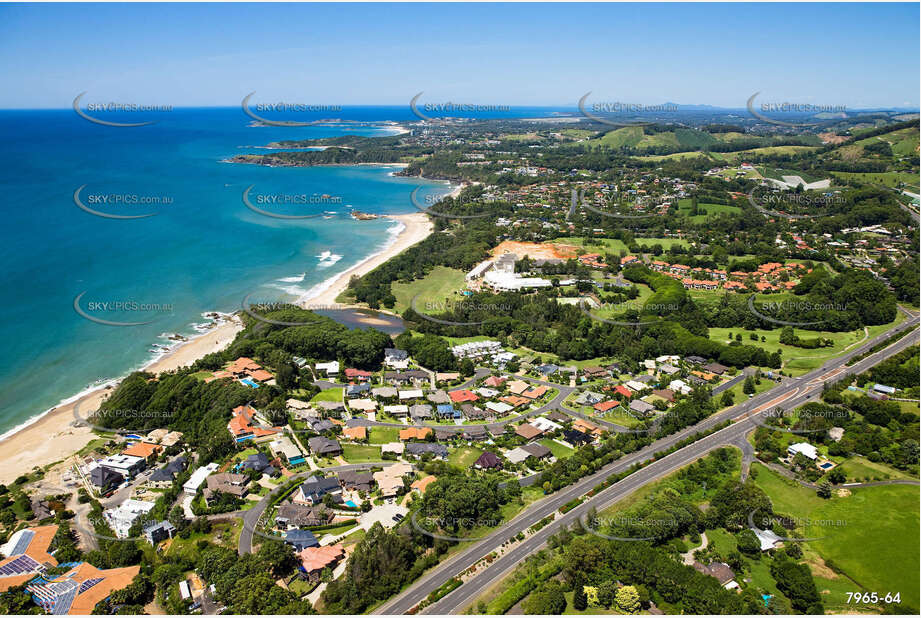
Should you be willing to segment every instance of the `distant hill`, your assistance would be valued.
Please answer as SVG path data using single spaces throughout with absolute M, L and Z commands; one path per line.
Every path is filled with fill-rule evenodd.
M 666 131 L 658 131 L 649 127 L 633 126 L 613 130 L 603 135 L 600 139 L 590 140 L 587 145 L 600 145 L 611 148 L 631 148 L 639 150 L 652 150 L 663 147 L 698 149 L 720 141 L 711 134 L 691 128 L 676 128 Z

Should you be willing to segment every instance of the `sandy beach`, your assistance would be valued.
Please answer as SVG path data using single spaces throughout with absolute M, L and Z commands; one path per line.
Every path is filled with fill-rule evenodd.
M 346 305 L 337 304 L 335 300 L 347 287 L 352 276 L 362 276 L 413 245 L 423 240 L 430 234 L 434 227 L 432 222 L 428 216 L 420 212 L 403 215 L 390 215 L 383 217 L 401 222 L 405 227 L 396 238 L 394 242 L 381 252 L 355 265 L 337 276 L 321 293 L 300 299 L 296 302 L 302 307 L 313 310 L 343 309 Z
M 75 427 L 74 407 L 79 406 L 81 416 L 96 410 L 105 399 L 114 385 L 107 385 L 86 393 L 74 401 L 56 407 L 32 424 L 9 436 L 2 441 L 3 447 L 0 451 L 0 483 L 9 483 L 22 474 L 29 472 L 36 466 L 44 466 L 68 457 L 82 448 L 95 437 L 88 426 Z M 183 344 L 144 367 L 147 372 L 158 373 L 176 369 L 190 364 L 205 354 L 220 350 L 227 346 L 242 328 L 241 322 L 234 318 L 220 323 L 206 333 Z

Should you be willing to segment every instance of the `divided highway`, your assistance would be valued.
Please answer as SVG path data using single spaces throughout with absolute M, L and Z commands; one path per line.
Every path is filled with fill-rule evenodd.
M 713 449 L 727 445 L 739 445 L 756 426 L 753 420 L 776 408 L 791 409 L 821 394 L 825 382 L 863 371 L 919 341 L 915 332 L 847 368 L 846 361 L 864 353 L 894 334 L 918 326 L 918 316 L 910 314 L 908 319 L 852 351 L 829 361 L 822 367 L 797 378 L 788 379 L 779 385 L 744 402 L 672 435 L 660 439 L 643 449 L 610 464 L 594 474 L 539 501 L 484 539 L 472 542 L 469 547 L 432 569 L 398 595 L 377 609 L 374 614 L 404 614 L 420 603 L 432 592 L 482 558 L 498 548 L 512 536 L 527 529 L 571 500 L 581 496 L 612 474 L 624 471 L 636 463 L 649 460 L 654 453 L 667 449 L 695 433 L 709 430 L 728 419 L 735 420 L 733 424 L 654 462 L 601 492 L 540 530 L 497 559 L 442 599 L 422 611 L 427 614 L 461 613 L 484 591 L 530 554 L 538 550 L 559 529 L 584 516 L 591 507 L 601 511 L 648 483 L 659 479 L 705 455 Z

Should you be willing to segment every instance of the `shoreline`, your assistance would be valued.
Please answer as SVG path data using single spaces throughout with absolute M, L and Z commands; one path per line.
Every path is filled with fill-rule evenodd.
M 82 415 L 97 409 L 121 378 L 78 393 L 27 421 L 22 425 L 9 431 L 0 441 L 5 448 L 0 449 L 0 483 L 9 484 L 19 476 L 30 472 L 36 467 L 43 467 L 71 456 L 97 437 L 88 426 L 75 426 L 75 407 L 83 410 Z M 230 316 L 204 333 L 190 337 L 187 341 L 143 366 L 140 370 L 156 373 L 174 370 L 192 363 L 206 354 L 222 349 L 231 343 L 242 327 L 242 322 L 235 316 Z
M 423 212 L 400 215 L 385 215 L 380 218 L 397 221 L 402 227 L 380 251 L 371 255 L 339 274 L 319 284 L 296 300 L 295 304 L 309 310 L 337 310 L 357 307 L 358 305 L 336 303 L 336 299 L 347 287 L 352 276 L 362 276 L 429 236 L 434 228 L 433 222 Z

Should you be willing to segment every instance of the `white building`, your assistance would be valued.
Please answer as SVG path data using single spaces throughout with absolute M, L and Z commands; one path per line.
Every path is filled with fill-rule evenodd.
M 218 465 L 212 462 L 205 466 L 199 467 L 190 477 L 183 486 L 185 493 L 192 495 L 194 495 L 201 484 L 205 481 L 206 477 L 218 469 Z
M 490 287 L 497 292 L 508 291 L 520 291 L 528 289 L 543 288 L 547 288 L 552 287 L 552 282 L 545 279 L 534 277 L 522 277 L 514 273 L 505 273 L 494 270 L 487 273 L 483 281 Z
M 315 367 L 317 371 L 324 371 L 327 376 L 335 376 L 339 374 L 340 369 L 340 365 L 338 361 L 329 361 L 331 362 L 317 363 Z
M 132 499 L 128 499 L 117 507 L 104 511 L 104 517 L 118 538 L 127 538 L 129 535 L 129 530 L 135 521 L 148 513 L 155 507 L 155 503 L 151 502 Z
M 480 278 L 492 267 L 493 263 L 491 260 L 487 260 L 482 262 L 473 268 L 466 276 L 466 281 L 472 281 Z
M 563 429 L 561 425 L 544 417 L 536 417 L 530 421 L 530 424 L 545 433 L 552 432 L 559 429 Z
M 692 389 L 687 383 L 680 379 L 676 379 L 671 381 L 669 385 L 669 389 L 682 394 L 686 395 L 690 393 Z
M 117 472 L 126 478 L 130 478 L 142 470 L 146 467 L 146 458 L 120 454 L 107 457 L 96 462 L 99 467 L 103 467 Z
M 817 460 L 818 455 L 816 447 L 805 442 L 788 445 L 787 451 L 790 456 L 794 456 L 799 453 L 811 460 Z

